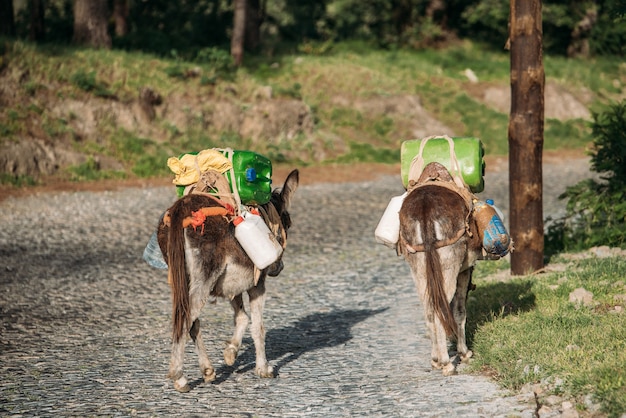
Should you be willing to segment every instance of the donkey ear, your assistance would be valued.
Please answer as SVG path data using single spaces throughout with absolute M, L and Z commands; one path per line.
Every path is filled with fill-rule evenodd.
M 291 200 L 294 193 L 298 186 L 299 182 L 299 172 L 296 168 L 288 175 L 286 180 L 281 191 L 281 196 L 283 203 L 283 210 L 289 210 Z

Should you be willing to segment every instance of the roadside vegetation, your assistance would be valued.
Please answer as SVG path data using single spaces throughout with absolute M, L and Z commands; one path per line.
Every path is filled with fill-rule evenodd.
M 478 263 L 475 276 L 477 288 L 468 304 L 468 336 L 476 357 L 471 370 L 490 373 L 506 388 L 517 391 L 528 385 L 536 394 L 539 405 L 549 404 L 548 395 L 555 395 L 574 400 L 576 409 L 588 416 L 622 417 L 626 409 L 626 251 L 618 247 L 626 248 L 626 178 L 624 162 L 626 158 L 626 100 L 611 105 L 594 115 L 590 126 L 593 140 L 589 150 L 592 169 L 600 178 L 590 178 L 568 188 L 561 198 L 567 200 L 566 215 L 551 222 L 546 235 L 546 252 L 549 262 L 546 272 L 529 276 L 512 278 L 506 275 L 508 262 Z
M 410 125 L 413 121 L 384 116 L 368 117 L 363 111 L 344 105 L 374 98 L 416 96 L 429 114 L 460 136 L 481 137 L 488 155 L 506 155 L 507 149 L 508 113 L 484 105 L 479 96 L 487 86 L 509 86 L 509 61 L 507 51 L 495 52 L 470 42 L 459 42 L 440 50 L 382 50 L 357 42 L 347 42 L 321 48 L 314 45 L 275 58 L 261 55 L 249 58 L 244 68 L 235 69 L 228 54 L 215 48 L 205 48 L 192 58 L 184 59 L 174 54 L 168 58 L 143 53 L 131 53 L 119 50 L 96 50 L 57 45 L 34 45 L 26 42 L 4 40 L 0 45 L 5 71 L 27 72 L 28 81 L 20 85 L 16 94 L 24 99 L 0 109 L 0 141 L 19 141 L 21 137 L 35 134 L 46 141 L 70 143 L 74 150 L 93 157 L 77 166 L 57 172 L 58 177 L 78 181 L 112 178 L 141 178 L 170 175 L 165 163 L 168 156 L 209 147 L 246 148 L 265 154 L 275 162 L 305 165 L 364 162 L 396 163 L 399 159 L 400 142 L 413 137 Z M 73 98 L 84 101 L 91 97 L 118 103 L 129 103 L 138 98 L 139 92 L 146 85 L 165 98 L 175 92 L 178 96 L 200 97 L 215 101 L 231 99 L 235 93 L 240 106 L 249 106 L 260 89 L 270 86 L 274 98 L 299 99 L 311 109 L 314 125 L 312 134 L 266 141 L 253 141 L 234 132 L 213 132 L 200 115 L 190 114 L 185 128 L 154 120 L 154 135 L 148 135 L 101 123 L 95 135 L 86 138 L 74 129 L 75 116 L 56 116 L 47 106 L 56 99 Z M 548 83 L 567 87 L 572 92 L 598 98 L 588 104 L 593 111 L 620 93 L 626 70 L 620 58 L 608 56 L 589 59 L 573 59 L 546 56 L 545 63 Z M 545 150 L 584 149 L 590 142 L 590 127 L 583 119 L 545 119 Z M 112 169 L 93 163 L 100 157 L 115 159 L 121 166 Z M 1 181 L 22 185 L 42 180 L 5 177 Z M 478 83 L 470 82 L 464 74 L 469 69 L 478 77 Z M 337 148 L 338 137 L 345 146 Z
M 573 400 L 576 408 L 584 416 L 597 416 L 620 417 L 626 412 L 626 332 L 624 307 L 626 302 L 626 258 L 623 252 L 602 259 L 591 254 L 564 254 L 552 260 L 547 273 L 512 278 L 506 275 L 507 263 L 479 263 L 476 270 L 476 290 L 469 294 L 467 333 L 475 356 L 470 368 L 474 371 L 491 375 L 504 387 L 513 391 L 536 391 L 539 404 L 558 409 L 561 402 L 551 406 L 547 399 L 551 395 L 561 396 L 563 400 Z M 584 300 L 572 296 L 583 293 L 582 289 L 589 293 Z

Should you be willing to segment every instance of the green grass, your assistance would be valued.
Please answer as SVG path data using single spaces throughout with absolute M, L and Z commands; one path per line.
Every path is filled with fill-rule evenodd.
M 86 162 L 78 165 L 74 165 L 67 168 L 69 175 L 69 179 L 76 182 L 104 180 L 109 179 L 121 179 L 126 178 L 126 174 L 124 172 L 111 170 L 102 170 L 97 162 L 93 158 L 89 158 Z
M 476 290 L 470 294 L 471 299 L 468 305 L 468 334 L 476 357 L 470 368 L 475 371 L 489 370 L 506 389 L 518 390 L 525 384 L 540 383 L 548 389 L 548 394 L 559 394 L 576 400 L 578 409 L 585 409 L 583 398 L 590 393 L 609 417 L 620 417 L 626 410 L 626 314 L 624 310 L 626 289 L 626 260 L 621 258 L 591 259 L 579 261 L 562 261 L 568 267 L 563 272 L 515 278 L 504 281 L 489 280 L 488 273 L 479 271 L 485 268 L 494 269 L 485 262 L 479 263 L 477 271 Z M 569 302 L 569 294 L 577 288 L 583 288 L 593 293 L 593 303 L 587 306 Z

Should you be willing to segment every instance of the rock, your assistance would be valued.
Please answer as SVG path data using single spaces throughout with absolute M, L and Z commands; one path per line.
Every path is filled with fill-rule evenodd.
M 566 401 L 564 401 L 561 406 L 562 407 L 562 411 L 561 418 L 578 418 L 579 414 L 572 402 Z
M 471 83 L 476 83 L 478 82 L 478 78 L 474 72 L 471 69 L 467 68 L 466 70 L 465 68 L 464 74 L 468 79 Z
M 545 88 L 545 115 L 546 119 L 557 119 L 563 121 L 571 119 L 580 119 L 589 120 L 591 116 L 590 112 L 587 107 L 572 94 L 563 87 L 554 83 L 547 82 Z M 490 86 L 484 90 L 482 100 L 488 105 L 502 113 L 509 113 L 510 109 L 510 86 Z
M 569 294 L 569 302 L 576 304 L 581 304 L 588 306 L 592 304 L 593 300 L 593 293 L 588 291 L 583 288 L 577 288 Z

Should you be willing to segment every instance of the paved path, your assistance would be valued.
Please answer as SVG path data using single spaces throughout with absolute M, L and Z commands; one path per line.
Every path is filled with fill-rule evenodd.
M 296 193 L 292 215 L 294 223 L 284 259 L 286 266 L 280 277 L 268 280 L 268 299 L 266 304 L 267 354 L 278 373 L 277 379 L 260 379 L 254 375 L 253 343 L 247 333 L 239 358 L 233 367 L 225 366 L 220 353 L 233 328 L 229 305 L 223 300 L 205 308 L 201 317 L 209 354 L 218 370 L 215 383 L 202 383 L 191 344 L 187 349 L 186 369 L 192 385 L 191 393 L 176 393 L 168 380 L 170 299 L 165 271 L 149 268 L 140 256 L 160 213 L 174 200 L 173 188 L 126 189 L 114 192 L 64 193 L 6 200 L 0 204 L 0 302 L 2 321 L 0 332 L 0 416 L 124 416 L 281 417 L 300 416 L 323 417 L 377 416 L 396 417 L 533 417 L 535 405 L 528 396 L 508 396 L 486 377 L 464 374 L 446 378 L 429 369 L 429 346 L 416 294 L 406 264 L 391 250 L 373 242 L 374 229 L 390 197 L 403 192 L 397 176 L 369 182 L 302 186 Z M 505 176 L 494 174 L 489 176 L 487 193 L 506 211 Z M 552 181 L 574 183 L 578 178 L 556 169 Z M 556 190 L 565 188 L 547 183 Z

